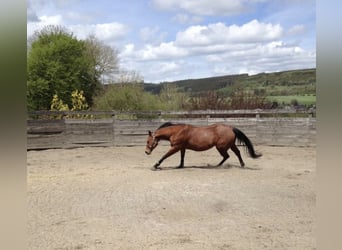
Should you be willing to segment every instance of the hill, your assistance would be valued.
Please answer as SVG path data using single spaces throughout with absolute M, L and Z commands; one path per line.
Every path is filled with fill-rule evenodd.
M 192 97 L 208 91 L 214 91 L 227 96 L 237 89 L 249 90 L 256 94 L 263 94 L 269 97 L 268 98 L 282 102 L 288 102 L 288 99 L 301 99 L 300 96 L 306 96 L 305 100 L 309 100 L 305 104 L 313 104 L 316 100 L 315 96 L 316 92 L 316 68 L 312 69 L 305 69 L 268 73 L 262 73 L 254 75 L 243 74 L 235 75 L 230 75 L 211 77 L 196 79 L 188 79 L 170 82 L 165 82 L 158 84 L 144 83 L 144 90 L 155 94 L 159 93 L 164 84 L 173 84 L 177 86 L 178 91 L 189 93 Z M 311 96 L 313 98 L 307 98 L 307 96 Z

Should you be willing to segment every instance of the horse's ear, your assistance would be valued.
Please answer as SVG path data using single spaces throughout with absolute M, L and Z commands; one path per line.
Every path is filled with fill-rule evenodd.
M 151 137 L 152 135 L 152 133 L 149 129 L 148 133 Z

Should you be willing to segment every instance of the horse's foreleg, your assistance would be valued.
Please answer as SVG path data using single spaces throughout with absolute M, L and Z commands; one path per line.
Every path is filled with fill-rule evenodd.
M 153 166 L 152 170 L 161 169 L 160 167 L 159 167 L 162 162 L 166 159 L 180 150 L 182 148 L 175 146 L 173 146 L 158 162 Z

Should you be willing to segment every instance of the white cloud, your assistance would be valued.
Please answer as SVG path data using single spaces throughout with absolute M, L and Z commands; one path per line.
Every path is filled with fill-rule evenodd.
M 162 43 L 167 35 L 167 32 L 160 32 L 160 28 L 157 26 L 153 27 L 143 27 L 142 30 L 141 28 L 139 33 L 142 41 L 149 44 L 157 44 Z
M 156 79 L 179 79 L 178 77 L 181 71 L 184 80 L 186 75 L 190 75 L 200 67 L 201 71 L 211 75 L 245 73 L 254 74 L 260 72 L 265 72 L 312 67 L 315 67 L 315 52 L 305 50 L 297 44 L 286 43 L 281 39 L 287 34 L 279 24 L 264 23 L 254 20 L 240 26 L 234 25 L 228 26 L 222 23 L 216 23 L 200 26 L 199 25 L 191 26 L 184 30 L 177 33 L 174 41 L 166 42 L 155 45 L 146 45 L 141 48 L 138 48 L 131 44 L 126 47 L 121 55 L 124 59 L 123 62 L 130 66 L 134 60 L 134 66 L 151 77 L 145 77 L 145 81 L 156 81 Z M 186 70 L 181 68 L 176 61 L 183 60 L 191 61 L 191 63 L 186 62 Z M 292 31 L 301 30 L 301 26 L 292 28 Z M 153 62 L 159 66 L 146 67 Z
M 63 16 L 59 15 L 55 15 L 53 16 L 43 16 L 39 17 L 39 22 L 28 22 L 27 27 L 27 37 L 31 36 L 35 31 L 38 31 L 48 25 L 59 25 L 64 26 L 80 39 L 84 39 L 91 34 L 93 34 L 99 39 L 109 43 L 116 41 L 120 39 L 126 35 L 128 31 L 128 27 L 120 23 L 115 22 L 98 24 L 87 24 L 65 25 Z
M 287 33 L 291 36 L 302 35 L 306 32 L 305 26 L 303 25 L 296 25 L 292 27 L 292 29 L 291 27 Z
M 27 25 L 27 36 L 29 37 L 34 34 L 35 31 L 38 31 L 48 25 L 63 25 L 63 19 L 61 15 L 56 15 L 52 16 L 42 16 L 37 19 L 40 21 L 36 22 L 29 22 Z
M 164 73 L 169 73 L 174 72 L 180 68 L 180 66 L 175 62 L 163 62 L 158 65 L 158 72 L 163 74 Z
M 154 38 L 159 30 L 159 28 L 157 27 L 152 27 L 154 28 L 149 27 L 145 27 L 140 30 L 140 36 L 143 41 L 146 42 L 146 41 L 149 42 Z
M 297 46 L 290 46 L 283 42 L 279 41 L 277 42 L 271 42 L 264 44 L 256 44 L 248 49 L 246 48 L 242 50 L 230 51 L 229 52 L 217 55 L 210 55 L 207 59 L 215 64 L 213 71 L 215 74 L 224 74 L 245 73 L 253 74 L 261 72 L 268 72 L 302 68 L 315 67 L 316 52 L 307 51 Z
M 180 47 L 174 46 L 176 45 L 172 42 L 168 42 L 170 43 L 162 43 L 158 46 L 156 46 L 146 45 L 140 54 L 142 60 L 150 60 L 174 58 L 179 58 L 188 55 L 188 51 Z
M 95 32 L 96 37 L 102 40 L 106 41 L 118 39 L 122 37 L 127 33 L 128 29 L 125 25 L 124 25 L 120 23 L 113 22 L 109 23 L 105 23 L 101 24 L 91 25 L 91 28 L 94 29 L 94 34 Z
M 206 46 L 215 44 L 230 43 L 249 43 L 270 41 L 275 39 L 279 39 L 282 35 L 283 31 L 282 27 L 279 25 L 273 25 L 269 23 L 261 23 L 256 20 L 254 20 L 241 26 L 234 25 L 228 26 L 222 23 L 210 24 L 206 26 L 192 26 L 184 31 L 178 33 L 177 36 L 176 43 L 181 46 Z
M 200 22 L 204 19 L 203 18 L 199 16 L 191 16 L 186 14 L 180 13 L 179 13 L 171 19 L 173 20 L 171 21 L 181 24 L 188 24 L 192 25 Z
M 268 0 L 214 0 L 216 1 L 208 0 L 170 0 L 166 1 L 164 0 L 152 0 L 153 4 L 158 8 L 165 10 L 171 10 L 175 11 L 180 10 L 185 11 L 192 14 L 198 15 L 213 16 L 222 15 L 224 16 L 240 14 L 249 10 L 250 10 L 250 7 L 245 7 L 255 3 L 270 1 Z

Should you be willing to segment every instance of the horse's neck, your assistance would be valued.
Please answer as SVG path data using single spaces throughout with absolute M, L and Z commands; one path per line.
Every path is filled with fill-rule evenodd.
M 164 130 L 166 129 L 160 129 L 156 131 L 155 134 L 156 138 L 158 138 L 160 140 L 169 140 L 169 139 L 171 135 L 172 134 L 168 133 L 169 132 Z
M 178 131 L 183 128 L 180 126 L 174 126 L 170 127 L 162 128 L 155 132 L 155 136 L 160 140 L 170 140 L 170 137 L 174 134 L 178 132 Z

